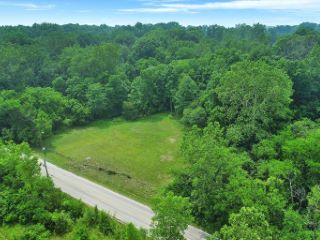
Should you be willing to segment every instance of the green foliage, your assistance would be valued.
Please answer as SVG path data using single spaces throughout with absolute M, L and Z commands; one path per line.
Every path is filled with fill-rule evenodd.
M 90 238 L 89 231 L 86 225 L 84 224 L 81 223 L 77 224 L 74 228 L 73 239 L 76 240 L 89 240 Z
M 280 56 L 284 56 L 290 59 L 302 59 L 306 57 L 310 52 L 313 48 L 315 46 L 320 43 L 320 37 L 319 33 L 309 28 L 308 28 L 301 26 L 296 32 L 295 34 L 287 36 L 279 40 L 275 46 L 276 53 L 280 55 Z
M 185 75 L 180 79 L 177 91 L 174 99 L 176 112 L 179 114 L 183 114 L 183 109 L 189 106 L 193 100 L 195 100 L 198 94 L 198 89 L 197 85 L 189 76 Z
M 197 220 L 204 225 L 209 227 L 209 225 L 214 224 L 214 220 L 217 220 L 215 227 L 226 222 L 228 217 L 228 213 L 232 212 L 238 208 L 238 206 L 234 204 L 233 199 L 228 194 L 230 191 L 229 182 L 232 182 L 232 178 L 240 178 L 245 176 L 245 172 L 242 170 L 242 166 L 250 160 L 245 155 L 237 154 L 231 149 L 222 146 L 212 148 L 209 152 L 205 152 L 192 167 L 191 172 L 192 182 L 191 201 L 196 213 Z
M 96 205 L 94 209 L 88 208 L 90 209 L 86 209 L 86 210 L 83 217 L 83 221 L 89 226 L 94 226 L 98 224 L 99 222 L 99 213 Z
M 114 233 L 114 229 L 115 227 L 113 221 L 110 216 L 106 214 L 107 213 L 101 211 L 100 213 L 99 211 L 98 223 L 98 227 L 101 232 L 106 235 L 112 235 Z
M 95 81 L 102 81 L 106 74 L 110 74 L 114 73 L 116 66 L 119 61 L 119 49 L 117 45 L 111 44 L 105 44 L 97 46 L 92 46 L 84 48 L 75 47 L 67 49 L 62 55 L 62 62 L 67 64 L 61 67 L 65 68 L 69 76 L 73 77 L 77 76 L 83 78 L 91 78 Z
M 0 96 L 0 124 L 2 129 L 0 136 L 3 140 L 13 140 L 17 142 L 21 142 L 25 141 L 35 145 L 41 145 L 44 138 L 51 136 L 54 131 L 62 127 L 78 123 L 84 122 L 88 115 L 86 109 L 79 103 L 75 100 L 69 100 L 61 94 L 50 88 L 28 88 L 20 94 L 4 90 Z
M 286 123 L 290 118 L 290 111 L 289 106 L 291 102 L 292 90 L 292 83 L 288 76 L 280 70 L 260 61 L 256 62 L 245 61 L 232 66 L 231 71 L 227 72 L 221 79 L 219 85 L 215 91 L 220 102 L 219 106 L 215 107 L 211 113 L 213 120 L 219 121 L 222 125 L 226 127 L 226 136 L 234 145 L 250 148 L 251 145 L 265 138 L 276 131 L 281 128 L 281 124 Z
M 302 215 L 301 215 L 297 212 L 291 209 L 290 209 L 285 212 L 284 221 L 284 227 L 282 231 L 281 230 L 281 235 L 280 239 L 283 240 L 289 240 L 293 239 L 302 240 L 308 240 L 312 239 L 311 236 L 311 232 L 307 229 L 306 225 L 306 221 Z
M 297 138 L 295 139 L 286 141 L 282 148 L 283 152 L 283 158 L 291 160 L 298 169 L 300 170 L 306 186 L 313 186 L 318 183 L 319 183 L 320 179 L 320 129 L 316 129 L 308 134 L 306 137 Z
M 87 207 L 78 200 L 70 199 L 59 190 L 55 188 L 51 180 L 40 176 L 40 170 L 37 159 L 33 157 L 30 149 L 27 144 L 16 145 L 11 143 L 7 144 L 0 143 L 0 224 L 6 226 L 18 224 L 22 225 L 22 233 L 12 234 L 13 239 L 40 240 L 50 239 L 54 235 L 59 235 L 64 239 L 70 239 L 65 236 L 75 236 L 71 239 L 79 239 L 83 240 L 88 239 L 92 236 L 101 236 L 97 239 L 103 239 L 102 237 L 108 235 L 112 239 L 117 239 L 117 232 L 124 232 L 127 228 L 114 220 L 104 212 L 100 212 L 97 208 L 93 209 Z M 132 228 L 132 231 L 139 231 Z
M 207 118 L 207 114 L 204 108 L 203 108 L 199 106 L 198 107 L 192 108 L 186 108 L 183 113 L 183 118 L 180 120 L 184 123 L 183 124 L 190 127 L 191 126 L 196 125 L 200 127 L 204 127 L 206 124 Z
M 70 231 L 71 230 L 72 222 L 71 218 L 70 218 L 69 214 L 68 214 L 64 212 L 53 212 L 50 216 L 46 223 L 47 228 L 51 231 L 58 235 L 62 235 Z
M 166 83 L 168 71 L 168 67 L 165 65 L 159 65 L 156 67 L 150 67 L 146 69 L 142 70 L 141 75 L 133 80 L 131 86 L 131 90 L 128 96 L 128 101 L 132 104 L 126 104 L 128 109 L 134 106 L 141 116 L 147 115 L 153 113 L 162 111 L 168 108 L 168 95 L 166 87 Z
M 106 93 L 104 87 L 99 83 L 93 83 L 88 86 L 88 89 L 86 95 L 87 100 L 87 104 L 92 113 L 94 118 L 105 116 L 106 113 L 105 112 L 107 106 L 106 97 Z
M 176 196 L 170 191 L 163 196 L 158 197 L 155 201 L 154 209 L 155 213 L 152 226 L 151 233 L 152 238 L 156 240 L 160 239 L 167 240 L 173 240 L 184 239 L 183 234 L 188 225 L 192 221 L 191 210 L 191 206 L 188 199 L 182 197 Z
M 80 200 L 70 199 L 65 199 L 62 204 L 63 208 L 63 210 L 69 213 L 71 218 L 74 220 L 78 219 L 82 217 L 84 213 L 84 202 L 83 204 Z
M 124 102 L 122 107 L 123 109 L 123 115 L 125 119 L 130 120 L 136 120 L 140 115 L 140 113 L 137 107 L 134 103 L 128 102 Z
M 126 234 L 126 240 L 141 240 L 145 238 L 143 237 L 141 232 L 136 229 L 133 224 L 132 225 L 131 223 L 127 225 Z
M 28 227 L 19 239 L 22 240 L 45 240 L 49 238 L 50 234 L 43 225 L 38 224 L 36 225 L 35 225 Z
M 179 196 L 189 198 L 196 221 L 207 229 L 219 231 L 218 235 L 223 239 L 319 239 L 318 186 L 320 180 L 319 125 L 316 121 L 320 116 L 319 46 L 320 42 L 319 25 L 306 23 L 296 26 L 267 27 L 258 23 L 252 26 L 241 24 L 231 28 L 215 26 L 184 27 L 175 22 L 166 24 L 145 24 L 138 23 L 134 26 L 95 26 L 36 24 L 32 26 L 0 27 L 0 137 L 2 141 L 27 142 L 35 146 L 45 145 L 45 139 L 65 128 L 84 124 L 97 119 L 121 116 L 131 120 L 160 112 L 170 112 L 175 114 L 187 128 L 182 146 L 182 153 L 186 161 L 184 168 L 175 173 L 175 178 L 169 189 Z M 41 237 L 42 226 L 54 232 L 68 232 L 77 239 L 102 238 L 140 238 L 139 231 L 130 226 L 125 228 L 97 210 L 85 210 L 81 203 L 72 201 L 55 189 L 50 181 L 40 178 L 36 160 L 31 158 L 30 150 L 26 145 L 0 144 L 0 222 L 6 224 L 31 224 L 26 231 L 26 239 Z M 114 169 L 122 169 L 137 181 L 114 181 L 114 177 L 105 178 L 123 192 L 133 192 L 145 200 L 153 194 L 156 188 L 169 182 L 168 169 L 172 170 L 175 158 L 180 159 L 172 147 L 180 135 L 166 120 L 160 127 L 142 128 L 137 120 L 132 131 L 125 127 L 111 133 L 112 141 L 102 134 L 105 127 L 113 131 L 109 124 L 101 124 L 93 132 L 100 148 L 87 144 L 89 131 L 81 129 L 83 138 L 76 134 L 65 142 L 75 159 L 83 159 L 88 156 L 87 151 L 98 159 L 102 143 L 113 144 L 103 155 L 109 156 L 109 152 L 121 157 L 108 157 L 108 163 Z M 67 166 L 62 156 L 49 153 L 50 157 Z M 132 151 L 122 151 L 127 140 L 132 147 Z M 88 170 L 88 176 L 98 177 L 95 171 Z M 152 146 L 161 146 L 161 152 L 152 150 Z M 77 226 L 72 233 L 71 225 Z M 165 141 L 158 141 L 157 135 Z
M 159 41 L 151 37 L 147 38 L 147 37 L 143 38 L 142 38 L 137 41 L 136 42 L 133 47 L 134 51 L 134 54 L 135 58 L 145 58 L 156 57 L 157 51 L 158 46 L 159 48 Z
M 308 213 L 308 223 L 310 228 L 313 232 L 312 237 L 313 240 L 318 239 L 318 238 L 320 235 L 320 187 L 318 184 L 311 189 L 311 191 L 308 196 L 308 209 L 307 207 Z
M 244 239 L 249 240 L 258 240 L 262 239 L 267 240 L 273 240 L 272 234 L 272 230 L 265 218 L 264 214 L 255 208 L 250 208 L 242 207 L 239 213 L 233 214 L 231 215 L 228 226 L 224 226 L 216 236 L 212 237 L 212 239 L 231 240 L 229 239 L 240 240 Z

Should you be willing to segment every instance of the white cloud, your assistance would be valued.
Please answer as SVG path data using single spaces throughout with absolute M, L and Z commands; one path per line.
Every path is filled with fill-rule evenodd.
M 285 10 L 296 9 L 294 10 L 310 8 L 311 9 L 316 8 L 320 8 L 320 0 L 233 0 L 235 1 L 223 2 L 211 2 L 200 4 L 161 4 L 162 7 L 166 7 L 180 9 L 198 10 L 231 9 L 260 9 Z
M 232 9 L 236 10 L 243 9 L 280 10 L 300 10 L 305 9 L 316 10 L 314 9 L 320 10 L 320 0 L 233 0 L 228 2 L 220 0 L 221 1 L 203 3 L 201 4 L 191 3 L 187 3 L 186 4 L 187 0 L 138 0 L 146 5 L 151 5 L 154 7 L 140 8 L 120 9 L 119 11 L 123 12 L 140 13 L 175 13 L 180 12 L 191 13 L 195 13 L 195 11 L 204 10 L 213 10 Z
M 28 11 L 32 11 L 49 10 L 55 8 L 55 5 L 51 4 L 43 4 L 25 3 L 4 1 L 0 1 L 0 6 L 9 7 L 16 7 L 21 8 Z
M 184 9 L 180 9 L 174 8 L 165 7 L 161 8 L 136 8 L 126 9 L 122 9 L 118 10 L 121 12 L 134 13 L 170 13 L 183 12 L 187 12 L 190 10 Z
M 174 3 L 183 2 L 187 2 L 187 0 L 138 0 L 138 2 L 142 2 L 148 4 L 152 3 L 153 4 L 169 3 Z

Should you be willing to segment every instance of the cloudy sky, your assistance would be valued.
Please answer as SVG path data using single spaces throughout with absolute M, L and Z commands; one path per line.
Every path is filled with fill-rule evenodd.
M 202 25 L 217 24 L 227 26 L 234 26 L 235 24 L 244 23 L 251 24 L 259 22 L 270 26 L 275 25 L 297 24 L 308 21 L 320 23 L 320 0 L 4 0 L 0 0 L 0 25 L 19 25 L 17 24 L 30 25 L 34 23 L 50 22 L 62 24 L 67 23 L 119 25 L 135 24 L 136 22 L 151 23 L 176 21 L 184 25 Z

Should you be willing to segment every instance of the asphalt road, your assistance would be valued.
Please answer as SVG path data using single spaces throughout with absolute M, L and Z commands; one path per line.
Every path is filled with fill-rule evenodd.
M 132 223 L 139 228 L 150 229 L 151 219 L 154 214 L 151 209 L 147 206 L 126 197 L 81 177 L 47 162 L 48 172 L 56 187 L 60 188 L 64 192 L 77 199 L 79 199 L 91 206 L 96 206 L 100 209 L 105 211 L 112 215 L 120 221 L 126 223 Z M 205 239 L 209 235 L 196 227 L 189 226 L 185 233 L 185 237 L 189 240 L 200 240 Z M 45 171 L 43 167 L 41 170 L 43 175 L 45 175 Z

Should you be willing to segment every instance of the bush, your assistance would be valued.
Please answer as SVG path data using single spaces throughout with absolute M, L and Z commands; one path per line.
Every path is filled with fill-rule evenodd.
M 71 218 L 75 221 L 77 219 L 81 218 L 83 216 L 83 212 L 84 204 L 79 200 L 69 199 L 65 199 L 63 203 L 63 209 L 70 214 Z
M 183 124 L 190 127 L 194 125 L 196 125 L 199 127 L 203 127 L 206 125 L 207 119 L 207 114 L 203 107 L 197 106 L 199 107 L 193 108 L 186 108 L 183 112 L 183 116 L 182 120 Z
M 104 212 L 100 212 L 99 217 L 99 223 L 98 225 L 100 232 L 106 235 L 109 235 L 114 233 L 114 229 L 115 227 L 113 221 L 109 215 Z
M 50 234 L 45 228 L 43 225 L 39 224 L 35 225 L 34 225 L 27 228 L 20 238 L 20 240 L 44 240 L 49 238 Z
M 126 240 L 142 240 L 143 238 L 141 233 L 137 228 L 136 229 L 134 225 L 130 223 L 131 224 L 127 225 L 126 234 Z
M 69 214 L 62 212 L 56 212 L 52 213 L 50 218 L 49 223 L 47 227 L 49 229 L 56 234 L 61 235 L 62 235 L 70 231 L 71 230 L 72 222 L 71 218 L 70 218 Z
M 123 117 L 127 120 L 134 120 L 138 118 L 140 116 L 139 111 L 135 105 L 133 103 L 129 102 L 124 102 L 123 105 Z
M 77 240 L 87 240 L 91 239 L 89 237 L 89 232 L 87 226 L 84 225 L 86 224 L 80 223 L 78 224 L 77 224 L 74 230 L 74 234 L 72 239 Z
M 93 208 L 95 209 L 90 208 L 86 209 L 86 210 L 84 214 L 83 219 L 84 223 L 88 225 L 89 226 L 94 226 L 98 224 L 99 222 L 99 213 L 97 207 Z

